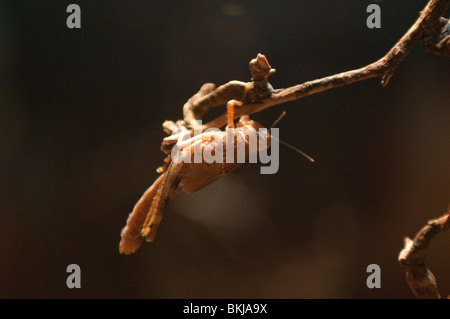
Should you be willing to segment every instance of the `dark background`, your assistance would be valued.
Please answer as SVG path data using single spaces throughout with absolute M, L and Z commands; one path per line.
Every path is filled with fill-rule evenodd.
M 207 81 L 220 85 L 231 80 L 249 81 L 248 61 L 261 52 L 277 71 L 269 80 L 274 87 L 281 88 L 367 65 L 383 56 L 414 22 L 427 1 L 385 1 L 380 3 L 382 29 L 367 29 L 367 1 L 75 1 L 81 8 L 81 29 L 66 28 L 68 1 L 2 1 L 0 7 L 0 182 L 0 298 L 414 298 L 404 279 L 404 268 L 396 261 L 405 236 L 412 236 L 430 219 L 442 215 L 450 201 L 450 156 L 449 59 L 428 54 L 417 44 L 384 89 L 376 78 L 270 108 L 252 117 L 268 127 L 283 109 L 288 114 L 279 124 L 281 138 L 316 158 L 314 165 L 283 146 L 280 150 L 280 170 L 274 175 L 259 175 L 259 164 L 246 165 L 191 196 L 180 192 L 168 205 L 155 242 L 144 244 L 134 256 L 124 256 L 117 253 L 121 230 L 136 201 L 156 177 L 164 156 L 160 151 L 163 121 L 181 119 L 183 103 Z M 446 233 L 434 239 L 427 261 L 436 276 L 442 295 L 450 294 L 450 237 Z M 68 289 L 66 267 L 73 262 L 81 267 L 81 289 Z M 368 264 L 381 266 L 381 289 L 369 289 L 366 285 Z M 225 112 L 225 107 L 210 116 Z

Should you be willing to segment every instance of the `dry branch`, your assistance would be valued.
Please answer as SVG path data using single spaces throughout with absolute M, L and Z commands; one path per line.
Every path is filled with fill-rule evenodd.
M 404 240 L 404 248 L 400 253 L 398 259 L 400 263 L 406 265 L 406 280 L 411 290 L 417 298 L 426 299 L 439 299 L 440 296 L 435 277 L 428 267 L 425 264 L 425 257 L 429 246 L 433 238 L 442 231 L 447 230 L 450 224 L 450 205 L 447 213 L 440 217 L 429 221 L 416 235 L 412 241 L 408 236 Z
M 380 77 L 382 86 L 386 86 L 399 65 L 408 54 L 416 43 L 424 39 L 424 34 L 428 35 L 430 30 L 435 29 L 446 9 L 450 0 L 431 0 L 420 13 L 419 17 L 406 33 L 389 51 L 386 55 L 377 61 L 361 68 L 310 81 L 284 89 L 273 89 L 267 81 L 267 77 L 274 72 L 264 56 L 260 54 L 250 62 L 250 67 L 253 85 L 243 106 L 236 109 L 235 118 L 258 112 L 275 105 L 295 100 L 330 89 L 350 84 L 371 78 Z M 246 83 L 238 81 L 231 81 L 223 85 L 215 88 L 214 84 L 208 83 L 203 85 L 199 92 L 190 99 L 183 107 L 184 122 L 188 127 L 193 128 L 209 108 L 224 105 L 228 100 L 241 98 L 245 89 Z M 449 50 L 450 38 L 445 38 L 437 45 L 428 44 L 426 50 L 436 54 L 440 54 Z M 204 129 L 214 127 L 220 128 L 226 124 L 227 118 L 225 113 L 201 127 Z
M 422 43 L 426 51 L 437 55 L 450 56 L 450 20 L 441 17 L 433 26 L 432 30 L 428 31 L 423 34 Z M 437 42 L 433 38 L 433 33 L 437 38 Z

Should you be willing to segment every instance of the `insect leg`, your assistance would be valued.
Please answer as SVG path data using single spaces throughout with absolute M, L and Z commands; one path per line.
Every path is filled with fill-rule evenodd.
M 234 109 L 236 105 L 238 106 L 242 106 L 243 104 L 242 102 L 235 100 L 230 100 L 227 104 L 228 125 L 227 127 L 230 128 L 235 128 L 234 123 Z
M 252 86 L 252 82 L 248 82 L 246 85 L 243 96 L 242 101 L 232 100 L 230 100 L 227 104 L 228 125 L 228 128 L 234 128 L 234 108 L 237 104 L 237 106 L 242 106 L 245 102 L 248 93 Z

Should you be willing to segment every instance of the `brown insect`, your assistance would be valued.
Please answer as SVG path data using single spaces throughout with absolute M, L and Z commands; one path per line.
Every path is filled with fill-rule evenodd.
M 144 239 L 149 243 L 154 240 L 163 215 L 163 210 L 171 197 L 181 190 L 188 194 L 198 191 L 225 174 L 230 172 L 242 164 L 236 158 L 238 144 L 236 140 L 236 135 L 244 136 L 245 160 L 253 152 L 258 152 L 269 147 L 271 136 L 268 129 L 260 133 L 259 129 L 264 127 L 255 121 L 250 120 L 248 116 L 242 116 L 234 127 L 234 107 L 243 105 L 240 101 L 232 100 L 227 103 L 228 125 L 229 131 L 217 131 L 199 134 L 185 141 L 180 140 L 177 144 L 178 150 L 176 156 L 192 157 L 190 163 L 175 161 L 170 154 L 165 160 L 165 165 L 157 170 L 161 174 L 142 196 L 133 209 L 121 234 L 121 240 L 118 251 L 123 254 L 131 254 L 137 250 Z M 194 162 L 195 148 L 200 149 L 202 153 L 210 148 L 216 141 L 223 141 L 223 161 L 208 163 L 204 161 Z M 264 142 L 259 144 L 256 148 L 250 148 L 249 137 L 253 134 L 258 134 Z M 230 150 L 233 151 L 234 160 L 230 162 L 226 157 Z M 234 147 L 229 149 L 226 147 L 227 143 L 231 145 L 230 138 L 234 138 Z

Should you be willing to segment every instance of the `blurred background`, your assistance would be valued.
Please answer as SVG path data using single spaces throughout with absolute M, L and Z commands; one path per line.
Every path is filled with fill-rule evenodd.
M 288 115 L 278 124 L 281 139 L 303 150 L 317 160 L 314 165 L 285 147 L 280 147 L 280 168 L 276 175 L 260 175 L 258 164 L 247 164 L 193 195 L 177 194 L 168 204 L 155 242 L 143 244 L 136 254 L 127 257 L 117 253 L 121 230 L 134 204 L 157 177 L 156 169 L 164 162 L 160 144 L 165 135 L 161 123 L 182 118 L 182 106 L 206 81 L 221 85 L 231 80 L 250 81 L 248 62 L 259 53 L 265 54 L 276 72 L 269 81 L 277 89 L 368 65 L 383 56 L 415 21 L 427 0 L 378 2 L 381 8 L 381 29 L 367 29 L 367 1 L 96 1 L 75 1 L 81 8 L 81 29 L 67 29 L 67 6 L 73 1 L 0 1 L 0 256 L 0 298 L 414 298 L 404 279 L 404 268 L 396 261 L 405 236 L 413 236 L 429 219 L 443 215 L 450 201 L 450 59 L 425 53 L 417 44 L 384 89 L 376 78 L 266 109 L 252 117 L 268 127 L 284 109 Z M 443 233 L 433 241 L 427 261 L 444 296 L 450 293 L 450 237 Z M 367 265 L 378 264 L 381 269 L 381 289 L 370 289 L 366 287 Z M 81 266 L 81 289 L 68 289 L 66 283 L 68 264 Z M 208 119 L 225 111 L 225 107 L 208 114 Z

